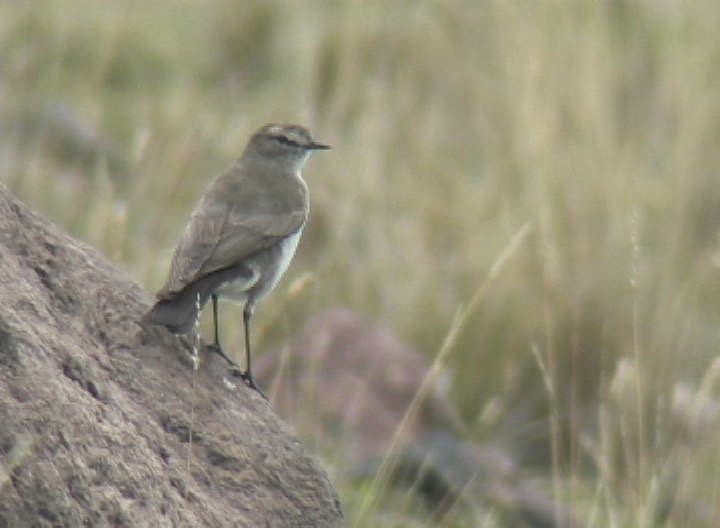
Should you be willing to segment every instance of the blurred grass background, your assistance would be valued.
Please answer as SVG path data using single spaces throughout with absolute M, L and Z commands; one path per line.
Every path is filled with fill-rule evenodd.
M 514 234 L 527 223 L 531 233 L 489 287 L 448 357 L 452 397 L 474 441 L 504 441 L 560 500 L 572 503 L 587 526 L 717 526 L 720 518 L 718 353 L 720 340 L 720 3 L 678 0 L 419 2 L 228 1 L 166 2 L 65 0 L 0 3 L 0 178 L 26 202 L 105 254 L 153 291 L 162 285 L 172 252 L 193 206 L 212 177 L 238 157 L 252 131 L 268 121 L 300 121 L 335 150 L 313 158 L 305 171 L 312 198 L 311 218 L 289 274 L 257 312 L 259 351 L 290 339 L 313 312 L 340 304 L 388 325 L 430 359 L 435 357 L 457 311 L 466 305 Z M 363 526 L 424 526 L 416 507 L 389 497 L 363 516 Z M 364 485 L 339 480 L 348 518 L 353 520 Z M 225 312 L 226 343 L 240 343 L 239 313 Z M 481 525 L 458 514 L 457 526 Z M 502 522 L 489 516 L 484 526 Z

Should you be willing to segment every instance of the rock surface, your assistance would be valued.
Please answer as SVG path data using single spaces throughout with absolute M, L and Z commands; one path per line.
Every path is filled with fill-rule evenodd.
M 443 375 L 420 403 L 416 412 L 408 412 L 431 367 L 419 352 L 403 341 L 387 327 L 380 326 L 346 309 L 334 308 L 314 315 L 295 339 L 273 353 L 263 355 L 254 364 L 256 375 L 268 392 L 274 409 L 305 435 L 327 437 L 330 432 L 342 451 L 345 468 L 365 464 L 367 460 L 384 456 L 402 424 L 401 444 L 438 428 L 450 429 L 452 409 L 447 393 L 448 379 Z
M 74 240 L 22 204 L 0 184 L 0 526 L 338 526 L 343 524 L 338 497 L 324 472 L 262 398 L 228 374 L 222 359 L 201 352 L 199 369 L 194 372 L 188 359 L 194 340 L 178 338 L 159 328 L 141 327 L 138 320 L 151 301 L 149 294 L 94 250 Z
M 341 307 L 315 314 L 296 337 L 273 353 L 264 355 L 255 364 L 255 372 L 270 396 L 273 408 L 298 429 L 309 442 L 330 447 L 329 452 L 342 454 L 344 478 L 372 479 L 379 471 L 387 471 L 388 483 L 406 493 L 417 493 L 424 501 L 436 524 L 447 524 L 445 515 L 458 505 L 474 511 L 477 520 L 490 515 L 499 517 L 503 526 L 543 528 L 561 528 L 576 525 L 571 508 L 555 501 L 524 472 L 506 439 L 494 440 L 488 434 L 482 443 L 463 440 L 472 436 L 465 429 L 448 396 L 449 380 L 441 375 L 421 400 L 416 399 L 432 368 L 421 354 L 388 328 Z

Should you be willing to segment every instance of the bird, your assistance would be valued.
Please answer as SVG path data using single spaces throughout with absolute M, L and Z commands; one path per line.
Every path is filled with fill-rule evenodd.
M 252 376 L 250 325 L 256 304 L 274 288 L 292 260 L 308 216 L 309 208 L 309 192 L 300 172 L 312 152 L 331 149 L 328 145 L 315 141 L 307 128 L 296 124 L 269 123 L 252 135 L 240 158 L 213 180 L 195 208 L 174 253 L 165 285 L 157 293 L 155 303 L 143 317 L 143 322 L 163 326 L 175 334 L 189 333 L 194 327 L 200 311 L 210 298 L 214 325 L 214 343 L 208 347 L 229 362 L 235 375 L 243 379 L 248 386 L 262 394 Z M 224 352 L 219 339 L 218 302 L 221 298 L 243 305 L 246 364 L 244 371 Z

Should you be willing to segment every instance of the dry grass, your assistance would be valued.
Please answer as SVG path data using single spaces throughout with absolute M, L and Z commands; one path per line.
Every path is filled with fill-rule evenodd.
M 512 236 L 527 223 L 532 232 L 468 317 L 449 358 L 453 396 L 475 439 L 504 437 L 553 483 L 556 497 L 573 503 L 590 526 L 715 526 L 720 514 L 717 442 L 720 299 L 720 148 L 719 41 L 720 7 L 710 1 L 524 2 L 250 2 L 102 3 L 74 0 L 60 3 L 10 2 L 0 5 L 3 66 L 0 82 L 0 178 L 24 199 L 125 267 L 151 290 L 162 283 L 171 252 L 189 212 L 208 180 L 238 155 L 250 132 L 265 122 L 278 119 L 305 122 L 335 151 L 314 158 L 306 170 L 313 198 L 312 217 L 297 258 L 279 290 L 258 309 L 258 339 L 264 348 L 286 339 L 317 309 L 342 304 L 387 323 L 432 359 L 437 354 L 459 307 L 467 304 Z M 385 501 L 364 513 L 366 526 L 376 526 L 393 508 L 401 520 L 392 526 L 412 525 L 413 507 Z M 59 105 L 95 133 L 91 147 L 57 117 Z M 340 482 L 352 520 L 367 488 Z M 290 294 L 290 285 L 309 272 L 313 279 Z M 466 520 L 457 523 L 496 525 L 492 518 Z

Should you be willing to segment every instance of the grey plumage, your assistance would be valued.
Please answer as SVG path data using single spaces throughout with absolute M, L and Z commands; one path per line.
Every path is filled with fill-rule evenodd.
M 260 129 L 250 140 L 242 156 L 232 166 L 213 181 L 194 211 L 190 221 L 175 251 L 166 283 L 157 295 L 157 302 L 144 317 L 144 321 L 164 326 L 174 333 L 186 333 L 193 328 L 197 315 L 197 298 L 199 294 L 201 308 L 213 296 L 226 297 L 245 306 L 246 344 L 249 361 L 249 341 L 247 325 L 256 302 L 273 288 L 291 260 L 309 210 L 308 189 L 299 172 L 312 151 L 330 147 L 314 142 L 306 129 L 297 125 L 270 124 Z M 220 349 L 216 334 L 216 346 Z

